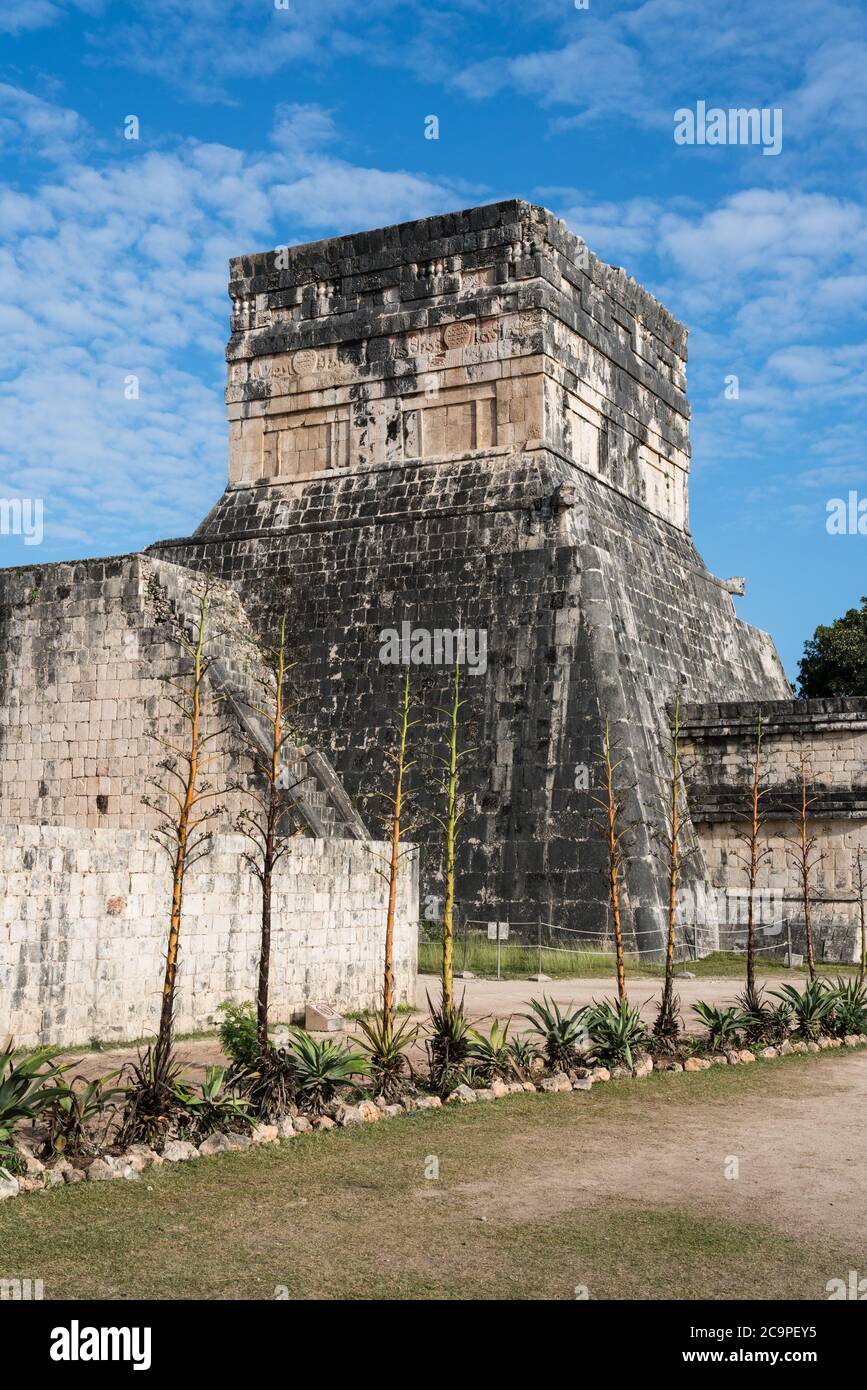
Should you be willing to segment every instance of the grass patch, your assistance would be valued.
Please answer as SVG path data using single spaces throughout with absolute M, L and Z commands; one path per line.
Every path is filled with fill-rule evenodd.
M 88 1184 L 0 1205 L 0 1277 L 43 1278 L 47 1298 L 269 1299 L 281 1284 L 293 1299 L 575 1299 L 575 1286 L 586 1285 L 592 1298 L 820 1298 L 828 1277 L 857 1266 L 862 1250 L 780 1233 L 755 1209 L 726 1211 L 736 1194 L 723 1182 L 714 1202 L 642 1202 L 640 1178 L 630 1196 L 605 1197 L 604 1184 L 584 1182 L 584 1171 L 603 1172 L 609 1155 L 657 1151 L 657 1144 L 765 1092 L 793 1101 L 793 1125 L 809 1069 L 824 1060 L 813 1054 L 741 1067 L 600 1085 L 590 1093 L 518 1098 L 407 1116 L 386 1122 L 151 1171 L 138 1183 Z M 424 1179 L 430 1154 L 439 1159 L 439 1181 Z
M 557 950 L 552 948 L 542 951 L 542 972 L 553 978 L 611 978 L 614 973 L 614 952 Z M 465 943 L 461 940 L 455 947 L 455 970 L 465 969 L 482 978 L 497 978 L 497 943 L 473 936 Z M 737 978 L 745 975 L 745 957 L 743 953 L 716 952 L 699 960 L 686 959 L 678 963 L 677 970 L 685 970 L 700 978 Z M 539 971 L 538 947 L 507 941 L 500 946 L 500 974 L 502 979 L 525 979 Z M 420 941 L 418 949 L 418 968 L 420 973 L 439 975 L 441 967 L 441 944 L 437 941 Z M 665 965 L 651 963 L 634 954 L 625 955 L 627 977 L 662 978 Z M 832 979 L 838 974 L 857 973 L 857 964 L 821 962 L 817 973 Z M 756 963 L 757 976 L 779 975 L 786 969 L 782 962 L 758 955 Z M 785 973 L 803 981 L 807 973 L 805 967 L 795 967 Z

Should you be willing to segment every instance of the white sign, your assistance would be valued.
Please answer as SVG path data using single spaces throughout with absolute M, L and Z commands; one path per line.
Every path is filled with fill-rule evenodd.
M 489 940 L 498 940 L 503 941 L 508 940 L 509 934 L 509 922 L 488 922 L 487 927 L 487 936 Z

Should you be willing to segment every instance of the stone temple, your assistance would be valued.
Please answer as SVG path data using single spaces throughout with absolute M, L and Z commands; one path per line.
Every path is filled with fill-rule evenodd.
M 455 636 L 467 641 L 462 678 L 466 811 L 459 853 L 458 909 L 465 925 L 508 919 L 514 934 L 570 947 L 604 941 L 609 931 L 602 841 L 593 827 L 597 756 L 606 719 L 619 749 L 628 841 L 625 916 L 631 946 L 653 955 L 663 940 L 666 886 L 659 854 L 671 702 L 680 691 L 687 743 L 691 850 L 682 887 L 695 904 L 744 884 L 736 854 L 745 767 L 759 709 L 766 728 L 773 856 L 765 872 L 797 942 L 800 910 L 787 839 L 801 753 L 808 757 L 823 857 L 815 878 L 817 929 L 829 959 L 856 950 L 855 853 L 867 840 L 867 700 L 794 701 L 771 637 L 739 620 L 733 603 L 744 582 L 711 574 L 690 537 L 688 497 L 690 458 L 686 328 L 622 270 L 605 265 L 550 211 L 521 201 L 509 201 L 335 239 L 241 256 L 230 263 L 232 326 L 228 349 L 229 478 L 225 492 L 192 535 L 158 542 L 139 555 L 7 571 L 0 577 L 5 679 L 0 715 L 5 871 L 15 886 L 0 943 L 27 999 L 59 989 L 58 942 L 81 946 L 76 912 L 98 937 L 113 937 L 131 894 L 84 888 L 77 907 L 46 866 L 42 902 L 54 935 L 35 949 L 22 855 L 124 858 L 133 837 L 148 837 L 140 793 L 156 754 L 150 734 L 161 713 L 155 679 L 177 659 L 164 619 L 184 625 L 206 578 L 230 617 L 224 628 L 268 640 L 287 613 L 307 760 L 301 807 L 311 833 L 302 852 L 323 855 L 299 911 L 338 925 L 304 946 L 308 984 L 344 1004 L 366 970 L 365 941 L 353 938 L 352 911 L 383 918 L 364 852 L 382 829 L 377 802 L 406 666 L 417 707 L 412 838 L 420 848 L 421 913 L 436 918 L 442 885 L 437 771 Z M 206 865 L 190 911 L 205 936 L 193 961 L 204 982 L 196 1018 L 241 983 L 249 941 L 227 975 L 233 945 L 206 925 L 218 905 Z M 227 784 L 240 775 L 248 673 L 230 636 L 223 638 L 216 674 L 238 728 L 221 745 Z M 686 944 L 707 950 L 738 931 L 726 907 L 684 918 Z M 410 990 L 419 884 L 406 882 L 402 989 Z M 298 974 L 299 937 L 287 941 L 287 972 Z M 391 633 L 404 639 L 397 664 L 383 659 Z M 334 897 L 359 874 L 361 898 Z M 228 869 L 220 892 L 246 893 Z M 287 1003 L 296 1004 L 308 987 L 300 977 Z M 110 982 L 126 997 L 123 971 Z

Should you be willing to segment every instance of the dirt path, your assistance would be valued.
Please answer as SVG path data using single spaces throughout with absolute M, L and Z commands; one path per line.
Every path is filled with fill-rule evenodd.
M 749 1070 L 754 1093 L 743 1094 L 744 1076 L 721 1069 L 715 1081 L 730 1080 L 732 1095 L 701 1100 L 690 1075 L 659 1077 L 650 1091 L 642 1091 L 643 1082 L 628 1083 L 629 1093 L 606 1094 L 606 1115 L 578 1110 L 574 1131 L 551 1146 L 517 1136 L 509 1148 L 509 1165 L 494 1183 L 479 1185 L 473 1209 L 481 1215 L 506 1208 L 512 1219 L 527 1221 L 591 1204 L 599 1198 L 707 1205 L 718 1216 L 747 1224 L 755 1214 L 795 1236 L 806 1234 L 864 1244 L 867 1239 L 867 1162 L 867 1052 L 820 1059 L 811 1066 L 789 1066 L 788 1061 Z M 732 1158 L 737 1160 L 737 1178 L 726 1177 L 726 1168 L 733 1172 Z M 612 1120 L 618 1128 L 618 1142 L 612 1143 Z M 692 1091 L 695 1104 L 683 1104 Z
M 464 993 L 467 1012 L 476 1023 L 496 1017 L 503 1020 L 523 1012 L 531 998 L 546 995 L 560 1004 L 583 1005 L 614 994 L 617 986 L 613 978 L 578 978 L 539 983 L 523 980 L 500 981 L 484 979 L 456 981 L 458 997 Z M 741 979 L 723 978 L 676 981 L 685 1023 L 689 1031 L 695 1031 L 695 1021 L 690 1012 L 691 1004 L 700 999 L 713 1003 L 733 1003 L 742 986 Z M 90 1052 L 68 1051 L 63 1059 L 79 1062 L 74 1072 L 90 1079 L 118 1069 L 137 1057 L 138 1047 L 128 1047 Z M 177 1043 L 178 1058 L 196 1075 L 209 1065 L 227 1063 L 216 1036 Z M 629 986 L 630 1000 L 643 1009 L 648 1021 L 652 1016 L 652 1001 L 658 997 L 661 985 L 658 979 L 634 979 Z M 437 999 L 438 977 L 422 975 L 418 980 L 416 1000 L 419 1020 L 427 1015 L 427 993 Z M 778 977 L 763 977 L 762 982 L 771 990 L 792 979 L 784 972 Z M 525 1025 L 515 1016 L 514 1027 L 519 1032 Z M 350 1038 L 355 1030 L 351 1022 L 345 1035 Z

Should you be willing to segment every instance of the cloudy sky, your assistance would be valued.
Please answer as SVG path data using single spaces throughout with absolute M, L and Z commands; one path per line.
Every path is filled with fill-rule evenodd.
M 806 636 L 867 594 L 867 536 L 827 534 L 828 500 L 867 495 L 867 206 L 867 7 L 862 0 L 592 0 L 582 9 L 567 0 L 171 0 L 0 0 L 0 498 L 44 500 L 43 543 L 0 534 L 0 564 L 19 564 L 135 550 L 158 538 L 188 534 L 219 494 L 227 472 L 223 390 L 228 256 L 512 196 L 543 202 L 570 223 L 600 256 L 627 269 L 690 325 L 689 393 L 693 404 L 692 528 L 704 558 L 717 574 L 748 577 L 740 615 L 773 632 L 792 677 Z M 782 110 L 782 150 L 768 156 L 759 145 L 676 144 L 674 112 L 697 104 Z M 423 138 L 430 115 L 439 119 L 439 140 Z M 139 379 L 139 399 L 128 399 L 131 374 Z M 139 139 L 124 138 L 135 115 Z

